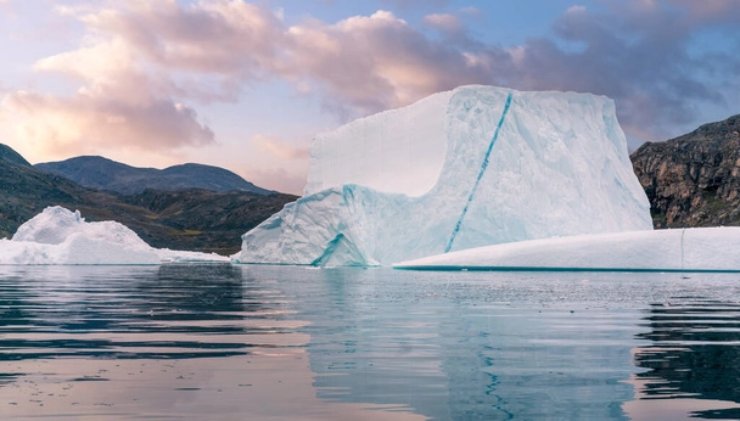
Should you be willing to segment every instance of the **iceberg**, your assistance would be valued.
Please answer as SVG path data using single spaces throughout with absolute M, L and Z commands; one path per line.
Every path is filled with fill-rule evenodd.
M 39 214 L 19 227 L 12 239 L 0 239 L 0 264 L 39 265 L 152 264 L 195 262 L 228 262 L 228 258 L 213 254 L 152 248 L 135 233 L 124 225 L 114 221 L 86 222 L 78 210 L 74 212 L 59 206 L 46 208 Z
M 740 271 L 740 227 L 713 227 L 707 228 L 673 229 L 576 236 L 525 241 L 476 248 L 399 263 L 393 266 L 399 269 L 436 270 L 502 270 L 506 269 L 563 270 L 688 271 Z
M 467 86 L 436 94 L 411 105 L 360 119 L 315 138 L 311 147 L 310 168 L 304 196 L 242 236 L 242 251 L 233 257 L 236 263 L 302 264 L 320 266 L 381 265 L 487 245 L 561 236 L 653 229 L 647 198 L 636 177 L 628 156 L 626 140 L 616 118 L 614 102 L 604 96 L 567 92 L 525 92 L 491 86 Z

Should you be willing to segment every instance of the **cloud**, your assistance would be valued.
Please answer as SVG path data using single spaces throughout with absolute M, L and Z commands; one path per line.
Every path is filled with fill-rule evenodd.
M 420 8 L 440 8 L 446 6 L 450 3 L 450 0 L 381 0 L 381 3 L 403 11 L 412 9 L 416 10 L 420 10 Z
M 690 0 L 665 0 L 661 1 L 655 0 L 647 1 L 649 0 L 635 1 L 636 6 L 645 11 L 653 13 L 664 14 L 668 6 L 672 6 L 678 9 L 678 13 L 682 15 L 682 19 L 687 23 L 698 25 L 717 23 L 736 24 L 740 18 L 740 11 L 736 0 L 704 0 L 700 1 Z
M 258 133 L 249 140 L 259 147 L 263 151 L 283 160 L 297 160 L 306 161 L 309 156 L 309 148 L 306 146 L 298 146 L 292 145 L 285 141 L 275 136 Z
M 423 19 L 426 24 L 436 29 L 450 33 L 457 33 L 463 30 L 462 22 L 456 15 L 436 13 L 427 15 Z
M 243 78 L 254 77 L 271 68 L 277 52 L 275 48 L 282 44 L 283 31 L 281 19 L 271 11 L 253 4 L 237 0 L 203 1 L 188 5 L 184 5 L 174 0 L 163 0 L 154 2 L 136 1 L 114 8 L 83 15 L 79 17 L 91 32 L 119 39 L 152 64 L 181 71 L 191 71 L 201 74 Z
M 78 20 L 87 30 L 79 48 L 39 60 L 35 66 L 36 71 L 62 74 L 79 84 L 77 92 L 69 96 L 19 91 L 6 94 L 0 114 L 13 115 L 18 135 L 57 150 L 92 149 L 96 146 L 163 149 L 214 142 L 216 135 L 197 115 L 197 105 L 217 101 L 237 101 L 251 84 L 274 79 L 290 82 L 300 94 L 321 96 L 324 107 L 347 119 L 412 102 L 432 93 L 471 83 L 496 84 L 522 89 L 572 90 L 607 95 L 616 99 L 620 120 L 631 135 L 645 140 L 660 138 L 693 121 L 702 105 L 728 103 L 728 92 L 737 87 L 740 62 L 734 51 L 718 47 L 710 54 L 691 50 L 696 34 L 708 28 L 738 37 L 733 25 L 740 24 L 740 13 L 733 0 L 633 0 L 605 2 L 606 8 L 596 13 L 582 6 L 572 6 L 556 19 L 548 36 L 533 37 L 520 44 L 505 46 L 471 37 L 457 15 L 428 13 L 423 22 L 442 30 L 434 38 L 390 11 L 380 10 L 367 16 L 351 16 L 333 23 L 310 18 L 289 24 L 271 9 L 241 0 L 219 0 L 190 2 L 164 1 L 109 2 L 105 7 L 62 8 L 59 12 Z M 292 151 L 283 142 L 262 139 L 263 150 L 286 159 L 299 159 L 305 151 Z M 388 0 L 402 10 L 416 0 Z M 448 6 L 443 0 L 433 7 Z
M 74 153 L 99 153 L 101 147 L 111 150 L 136 150 L 149 152 L 186 145 L 201 145 L 213 141 L 214 134 L 208 127 L 198 123 L 196 113 L 192 108 L 166 100 L 149 99 L 136 104 L 94 93 L 82 92 L 70 97 L 59 97 L 20 91 L 7 95 L 1 104 L 7 119 L 15 128 L 15 137 L 51 155 L 62 156 Z
M 243 176 L 248 180 L 254 184 L 278 191 L 301 195 L 306 182 L 306 173 L 301 173 L 297 174 L 292 168 L 288 170 L 280 167 L 265 170 L 259 169 L 253 169 L 244 172 Z
M 319 22 L 310 22 L 288 28 L 289 56 L 283 71 L 287 77 L 303 81 L 316 87 L 336 108 L 349 110 L 348 115 L 355 116 L 407 104 L 431 93 L 452 88 L 465 83 L 492 80 L 486 68 L 477 63 L 469 62 L 462 52 L 441 42 L 430 39 L 403 20 L 386 11 L 379 11 L 369 16 L 354 16 L 330 25 Z
M 675 126 L 692 123 L 702 105 L 720 103 L 727 100 L 723 93 L 727 87 L 739 82 L 736 74 L 728 70 L 739 61 L 728 54 L 722 60 L 689 51 L 696 30 L 710 21 L 699 22 L 692 12 L 696 6 L 680 9 L 673 7 L 684 5 L 681 1 L 666 2 L 641 0 L 621 3 L 608 14 L 591 13 L 584 7 L 571 8 L 553 24 L 554 38 L 533 39 L 525 44 L 513 70 L 518 73 L 513 84 L 532 89 L 564 89 L 604 94 L 616 99 L 620 118 L 627 131 L 646 140 L 658 139 L 673 131 Z M 560 46 L 558 40 L 570 44 L 571 48 Z
M 478 17 L 482 15 L 482 13 L 480 9 L 476 7 L 472 6 L 467 6 L 460 9 L 460 12 L 465 15 L 469 16 Z
M 314 92 L 323 95 L 327 108 L 338 110 L 351 117 L 409 103 L 427 94 L 471 81 L 484 81 L 486 69 L 472 64 L 455 48 L 430 39 L 393 13 L 381 10 L 369 16 L 353 16 L 332 24 L 310 19 L 289 27 L 268 9 L 238 0 L 220 0 L 183 5 L 173 0 L 155 2 L 133 2 L 97 11 L 65 9 L 65 13 L 73 15 L 86 26 L 88 33 L 85 44 L 79 49 L 41 60 L 35 67 L 40 70 L 61 72 L 82 80 L 86 89 L 104 87 L 114 94 L 126 96 L 133 92 L 125 81 L 146 78 L 145 88 L 149 92 L 193 101 L 237 99 L 240 88 L 251 82 L 273 77 L 289 80 L 303 92 Z M 429 23 L 443 26 L 450 30 L 457 26 L 454 15 L 437 15 L 428 16 Z
M 83 23 L 87 31 L 80 48 L 41 59 L 33 66 L 36 71 L 63 75 L 79 84 L 77 92 L 67 96 L 33 92 L 16 91 L 5 94 L 0 111 L 4 120 L 13 122 L 15 143 L 31 143 L 48 154 L 94 151 L 104 147 L 108 150 L 144 149 L 156 152 L 184 146 L 201 145 L 215 141 L 214 131 L 199 119 L 193 103 L 238 99 L 238 86 L 265 68 L 259 48 L 263 45 L 271 46 L 275 16 L 252 5 L 239 1 L 204 2 L 187 8 L 172 0 L 154 2 L 140 1 L 121 3 L 115 8 L 97 8 L 87 5 L 57 8 L 60 14 L 73 17 Z
M 31 145 L 38 151 L 43 151 L 43 155 L 60 156 L 71 153 L 96 153 L 104 146 L 107 151 L 118 150 L 162 151 L 182 146 L 205 144 L 214 141 L 214 133 L 208 126 L 200 122 L 196 110 L 172 96 L 177 90 L 170 80 L 160 73 L 148 71 L 146 62 L 141 60 L 140 51 L 120 36 L 99 37 L 94 32 L 79 49 L 41 59 L 34 66 L 35 71 L 61 74 L 81 84 L 76 92 L 70 95 L 55 95 L 36 92 L 18 91 L 7 93 L 1 102 L 0 113 L 5 115 L 4 120 L 12 122 L 16 143 Z M 66 8 L 63 13 L 73 13 Z

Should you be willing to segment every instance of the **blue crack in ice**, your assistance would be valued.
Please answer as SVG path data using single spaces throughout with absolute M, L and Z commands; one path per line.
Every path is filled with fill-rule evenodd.
M 460 216 L 457 221 L 449 240 L 445 248 L 445 253 L 449 252 L 452 248 L 455 240 L 461 228 L 464 219 L 473 200 L 479 185 L 488 167 L 490 160 L 490 156 L 497 140 L 502 126 L 508 113 L 512 100 L 512 94 L 508 93 L 502 113 L 490 142 L 485 154 L 475 182 L 468 196 L 468 198 Z

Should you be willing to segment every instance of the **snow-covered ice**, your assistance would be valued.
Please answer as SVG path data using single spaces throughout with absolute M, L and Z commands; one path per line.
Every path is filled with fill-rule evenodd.
M 493 269 L 500 268 L 571 269 L 639 270 L 740 270 L 740 227 L 673 229 L 576 236 L 525 241 L 476 248 L 399 263 L 393 266 L 402 269 Z
M 243 236 L 242 252 L 235 256 L 237 262 L 327 265 L 380 265 L 479 246 L 558 236 L 652 229 L 648 200 L 633 172 L 624 135 L 616 119 L 613 100 L 588 94 L 553 92 L 523 92 L 487 86 L 468 86 L 433 95 L 409 106 L 363 118 L 313 140 L 306 195 Z
M 77 211 L 73 212 L 62 207 L 55 206 L 48 208 L 19 227 L 12 239 L 0 239 L 0 264 L 75 265 L 110 264 L 153 264 L 187 262 L 228 262 L 227 258 L 216 254 L 212 254 L 152 248 L 135 233 L 124 225 L 114 221 L 86 222 Z

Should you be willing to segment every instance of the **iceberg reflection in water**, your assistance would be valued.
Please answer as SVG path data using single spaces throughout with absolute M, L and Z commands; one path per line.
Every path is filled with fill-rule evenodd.
M 438 419 L 616 419 L 737 418 L 740 401 L 740 325 L 740 285 L 737 274 L 700 274 L 687 279 L 679 274 L 581 273 L 439 273 L 347 268 L 326 270 L 289 267 L 211 265 L 144 267 L 0 267 L 0 414 L 11 417 L 46 415 L 139 417 L 325 419 L 427 418 Z

